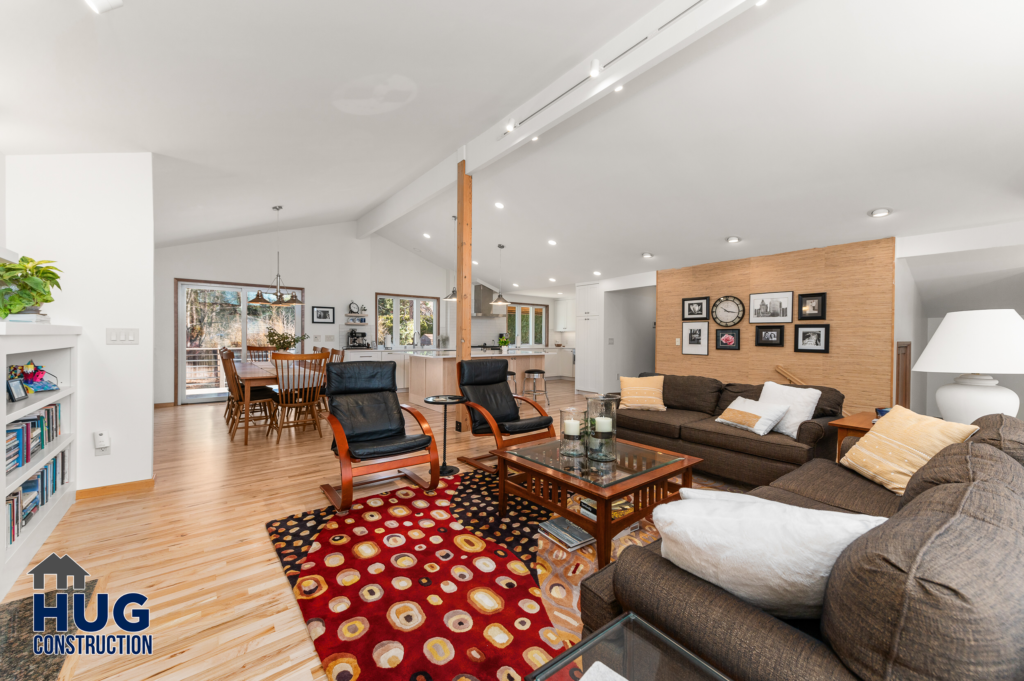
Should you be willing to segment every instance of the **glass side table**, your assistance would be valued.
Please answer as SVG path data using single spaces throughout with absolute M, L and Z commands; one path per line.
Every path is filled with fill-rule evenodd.
M 456 466 L 448 465 L 446 458 L 447 424 L 447 410 L 449 405 L 457 405 L 468 401 L 468 399 L 460 395 L 437 395 L 423 398 L 424 403 L 443 406 L 443 461 L 439 472 L 440 476 L 445 477 L 457 474 L 459 470 Z
M 539 681 L 575 679 L 593 669 L 598 678 L 615 678 L 611 675 L 599 676 L 599 664 L 628 681 L 731 681 L 691 652 L 666 636 L 632 612 L 622 615 L 596 632 L 590 637 L 526 676 L 526 681 Z

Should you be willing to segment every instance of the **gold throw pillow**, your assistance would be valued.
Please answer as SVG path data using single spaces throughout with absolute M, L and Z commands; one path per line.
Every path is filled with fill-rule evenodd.
M 666 411 L 663 399 L 663 393 L 664 375 L 640 378 L 620 377 L 620 386 L 621 392 L 620 409 L 628 409 L 658 411 Z
M 882 418 L 849 450 L 840 463 L 869 479 L 900 495 L 904 493 L 907 484 L 914 473 L 947 446 L 963 442 L 978 430 L 977 426 L 955 423 L 918 414 L 896 405 L 887 415 Z

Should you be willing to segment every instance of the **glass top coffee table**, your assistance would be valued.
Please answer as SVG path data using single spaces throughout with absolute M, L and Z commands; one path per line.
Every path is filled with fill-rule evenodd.
M 612 538 L 623 529 L 651 513 L 656 506 L 679 499 L 678 488 L 692 486 L 692 467 L 703 459 L 663 451 L 656 448 L 620 440 L 616 442 L 616 461 L 596 462 L 583 457 L 564 457 L 559 454 L 559 440 L 551 439 L 490 452 L 498 458 L 499 490 L 499 508 L 502 515 L 506 513 L 508 493 L 528 500 L 566 518 L 594 536 L 599 568 L 610 563 Z M 595 501 L 596 520 L 583 515 L 567 506 L 574 493 Z M 613 501 L 632 495 L 633 513 L 613 519 L 611 512 Z M 681 484 L 669 480 L 677 476 L 682 478 Z
M 666 636 L 633 613 L 625 613 L 579 644 L 571 648 L 527 676 L 525 681 L 549 681 L 578 678 L 583 674 L 589 674 L 599 679 L 614 679 L 616 674 L 627 681 L 731 681 L 693 653 Z

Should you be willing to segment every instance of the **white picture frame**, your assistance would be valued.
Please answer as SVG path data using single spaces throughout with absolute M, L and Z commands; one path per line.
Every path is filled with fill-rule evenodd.
M 762 293 L 750 294 L 748 311 L 750 324 L 781 324 L 793 322 L 793 291 L 784 292 Z
M 705 321 L 701 322 L 684 322 L 681 342 L 683 355 L 707 356 L 709 353 L 708 348 L 709 322 Z

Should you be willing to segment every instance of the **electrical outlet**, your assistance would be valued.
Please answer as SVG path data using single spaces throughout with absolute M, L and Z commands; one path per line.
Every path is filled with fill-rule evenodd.
M 135 328 L 108 328 L 105 333 L 107 345 L 139 345 L 139 329 Z
M 327 335 L 326 337 L 326 341 L 329 342 L 335 342 L 336 337 L 333 335 Z
M 609 338 L 608 341 L 608 345 L 614 345 L 614 338 Z

